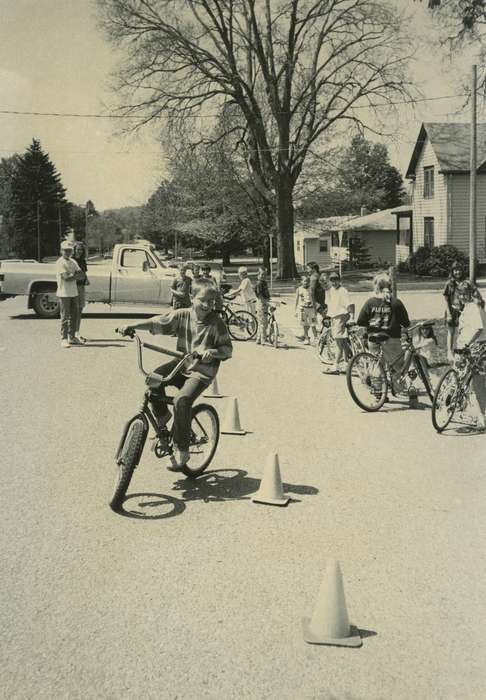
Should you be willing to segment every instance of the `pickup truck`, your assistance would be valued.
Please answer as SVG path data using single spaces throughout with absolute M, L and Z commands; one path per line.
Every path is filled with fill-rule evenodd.
M 177 269 L 168 267 L 158 256 L 154 246 L 150 244 L 117 244 L 114 248 L 112 260 L 88 264 L 88 275 L 90 283 L 86 288 L 86 301 L 110 304 L 142 304 L 150 306 L 169 305 L 171 301 L 171 284 L 178 273 Z M 28 308 L 32 308 L 41 318 L 56 318 L 59 314 L 59 303 L 56 294 L 57 285 L 55 263 L 23 262 L 14 262 L 2 261 L 0 268 L 0 298 L 5 298 L 23 295 L 28 297 Z

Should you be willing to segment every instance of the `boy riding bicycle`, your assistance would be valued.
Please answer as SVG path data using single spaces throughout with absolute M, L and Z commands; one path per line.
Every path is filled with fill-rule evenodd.
M 183 353 L 197 352 L 202 356 L 176 374 L 171 384 L 180 390 L 174 395 L 174 422 L 173 431 L 175 466 L 167 467 L 172 471 L 180 471 L 189 459 L 190 426 L 192 405 L 198 396 L 210 385 L 217 373 L 221 362 L 232 357 L 232 344 L 226 326 L 220 316 L 214 311 L 214 307 L 217 291 L 211 280 L 199 278 L 192 283 L 193 295 L 191 307 L 169 311 L 161 315 L 140 323 L 123 327 L 122 333 L 127 334 L 133 330 L 146 330 L 154 334 L 177 335 L 177 350 Z M 151 399 L 151 406 L 161 426 L 170 420 L 170 413 L 164 400 L 165 391 L 163 385 Z M 176 359 L 166 363 L 157 368 L 155 373 L 167 376 L 180 360 Z

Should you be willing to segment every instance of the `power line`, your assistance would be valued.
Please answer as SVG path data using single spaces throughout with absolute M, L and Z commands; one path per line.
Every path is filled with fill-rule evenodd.
M 168 118 L 167 114 L 160 114 L 155 116 L 147 115 L 129 115 L 109 114 L 87 113 L 49 112 L 13 110 L 0 110 L 0 115 L 33 116 L 72 118 L 107 119 L 128 119 L 141 120 L 161 118 Z M 372 107 L 385 107 L 394 106 L 424 102 L 435 101 L 469 96 L 469 93 L 461 93 L 459 94 L 420 98 L 397 101 L 383 102 L 351 107 L 351 109 L 366 109 Z M 213 119 L 218 117 L 218 114 L 191 114 L 184 117 L 201 118 L 208 118 Z

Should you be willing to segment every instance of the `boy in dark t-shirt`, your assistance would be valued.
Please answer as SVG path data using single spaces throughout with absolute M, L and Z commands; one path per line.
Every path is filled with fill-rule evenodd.
M 391 288 L 391 282 L 388 275 L 377 275 L 374 280 L 375 295 L 366 301 L 361 310 L 357 320 L 357 325 L 366 327 L 368 335 L 368 344 L 371 352 L 378 352 L 379 344 L 373 341 L 374 335 L 384 339 L 383 346 L 383 352 L 387 363 L 393 365 L 398 374 L 403 366 L 404 353 L 401 343 L 401 329 L 410 327 L 410 321 L 406 308 L 400 300 L 392 297 Z

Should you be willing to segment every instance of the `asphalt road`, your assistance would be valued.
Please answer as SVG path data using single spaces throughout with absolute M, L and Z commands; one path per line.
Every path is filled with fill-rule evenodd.
M 293 339 L 290 307 L 281 310 L 289 349 L 260 348 L 251 343 L 235 345 L 234 358 L 221 369 L 219 385 L 224 394 L 237 397 L 245 436 L 222 436 L 218 452 L 206 475 L 193 482 L 164 470 L 153 455 L 146 453 L 131 485 L 124 515 L 114 515 L 107 506 L 113 482 L 113 455 L 123 423 L 138 406 L 144 386 L 136 368 L 134 343 L 116 338 L 113 329 L 125 320 L 99 306 L 89 310 L 82 331 L 94 341 L 82 348 L 60 349 L 57 321 L 42 321 L 27 313 L 23 299 L 0 303 L 2 533 L 1 696 L 7 698 L 183 698 L 468 699 L 486 697 L 484 603 L 486 596 L 484 537 L 486 523 L 485 436 L 463 432 L 461 425 L 444 437 L 434 433 L 428 407 L 413 411 L 397 401 L 375 415 L 362 413 L 350 400 L 342 377 L 325 376 L 312 348 L 303 348 Z M 328 557 L 341 561 L 350 620 L 363 631 L 364 645 L 358 650 L 306 645 L 302 637 L 301 616 L 311 614 Z M 283 478 L 292 501 L 286 509 L 251 503 L 270 450 L 278 449 Z M 412 294 L 404 298 L 414 316 L 440 316 L 438 295 Z M 229 399 L 213 400 L 222 415 Z

